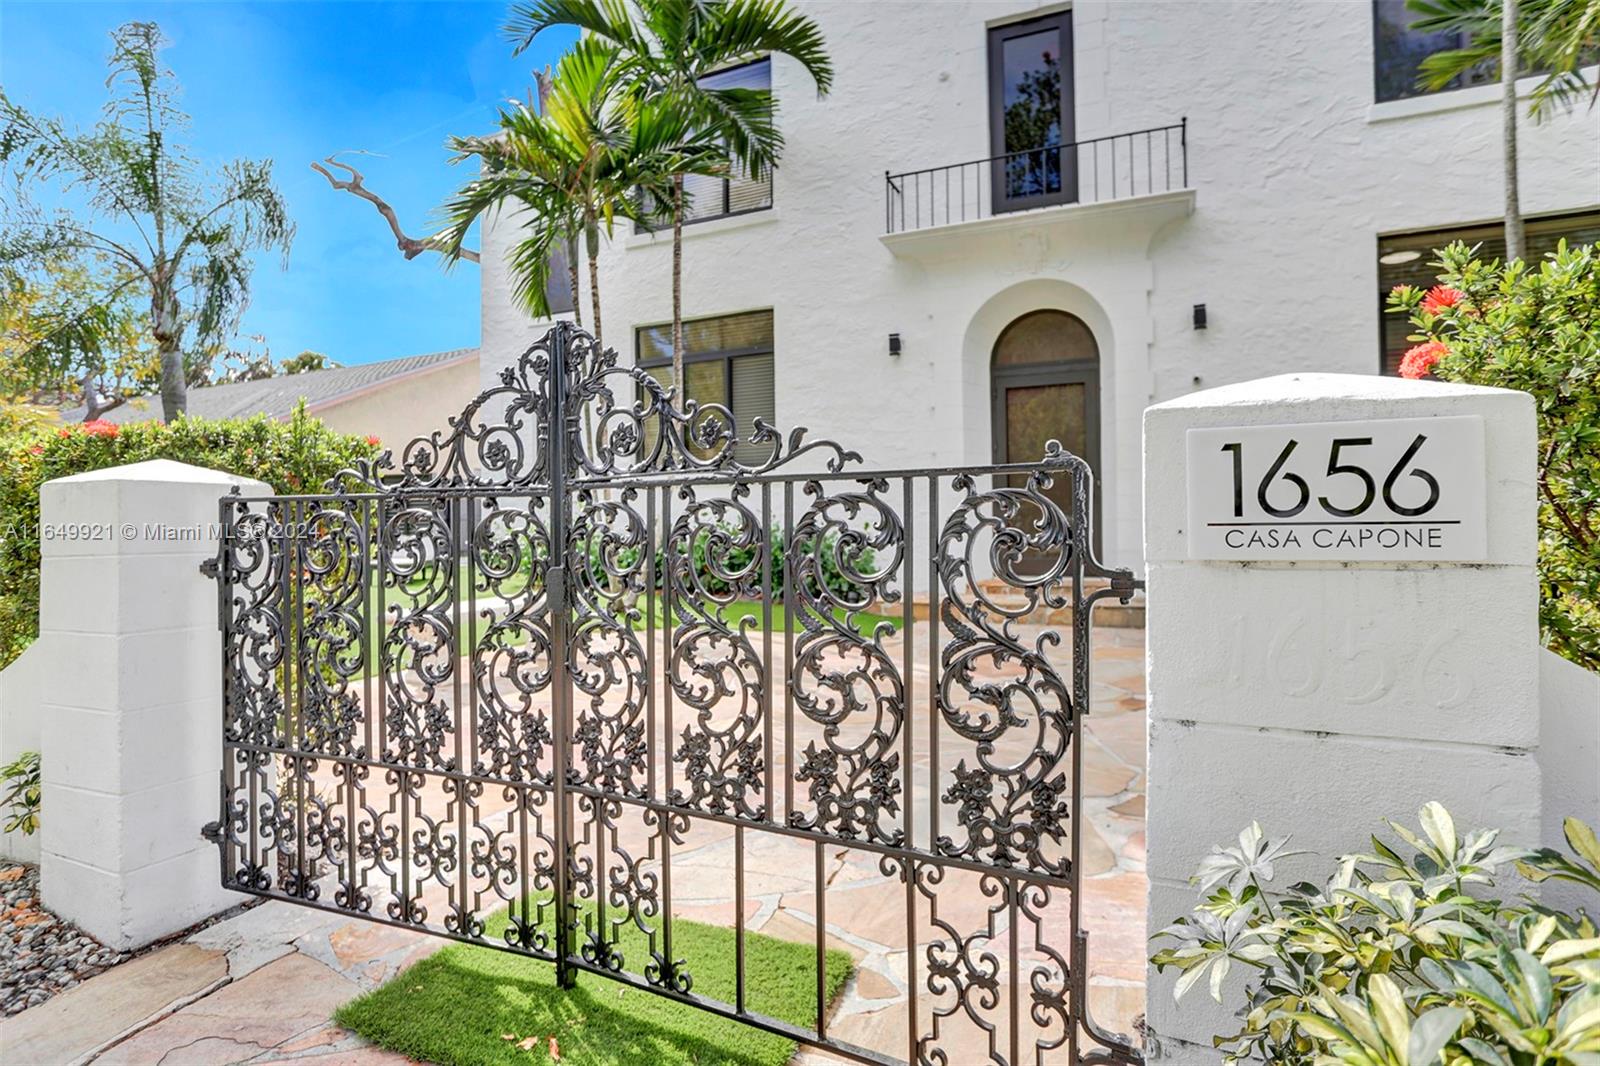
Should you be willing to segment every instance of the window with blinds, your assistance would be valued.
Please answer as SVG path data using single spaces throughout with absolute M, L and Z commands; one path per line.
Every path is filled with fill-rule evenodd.
M 748 443 L 757 417 L 771 424 L 776 421 L 773 313 L 767 310 L 683 322 L 686 397 L 701 403 L 716 403 L 731 410 L 739 439 L 734 455 L 740 462 L 754 465 L 769 454 L 770 447 Z M 637 364 L 665 385 L 673 384 L 671 323 L 662 323 L 636 329 Z
M 1496 222 L 1491 224 L 1380 237 L 1378 241 L 1381 373 L 1395 375 L 1404 352 L 1415 342 L 1406 339 L 1415 329 L 1404 315 L 1389 312 L 1386 308 L 1388 294 L 1398 285 L 1410 285 L 1428 289 L 1437 283 L 1436 251 L 1458 240 L 1478 247 L 1478 257 L 1484 260 L 1505 258 L 1504 224 Z M 1600 211 L 1528 219 L 1525 223 L 1525 261 L 1534 265 L 1554 250 L 1563 238 L 1572 246 L 1600 242 Z
M 683 222 L 687 223 L 770 208 L 772 204 L 771 170 L 757 178 L 739 172 L 729 178 L 692 175 L 685 177 Z M 771 59 L 762 59 L 707 76 L 699 81 L 704 88 L 771 91 Z M 670 205 L 647 205 L 649 222 L 635 225 L 636 231 L 657 230 L 671 226 Z

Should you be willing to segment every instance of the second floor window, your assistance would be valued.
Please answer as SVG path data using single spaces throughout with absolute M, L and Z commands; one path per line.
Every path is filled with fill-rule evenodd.
M 1419 86 L 1422 60 L 1433 54 L 1463 48 L 1467 43 L 1464 34 L 1457 32 L 1429 33 L 1411 29 L 1411 24 L 1424 16 L 1408 8 L 1407 0 L 1373 0 L 1375 85 L 1375 99 L 1382 102 L 1429 94 L 1433 91 Z M 1496 80 L 1492 71 L 1476 71 L 1457 77 L 1439 91 L 1445 91 Z
M 772 179 L 770 171 L 758 179 L 740 173 L 728 178 L 692 175 L 685 178 L 683 221 L 688 223 L 765 209 L 772 207 Z M 701 78 L 700 84 L 707 88 L 741 88 L 771 91 L 771 59 L 762 59 Z M 664 209 L 652 215 L 650 224 L 635 226 L 638 231 L 657 230 L 671 226 L 670 212 Z

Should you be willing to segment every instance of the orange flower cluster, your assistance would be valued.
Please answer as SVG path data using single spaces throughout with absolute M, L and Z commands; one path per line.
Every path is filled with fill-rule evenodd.
M 85 435 L 98 437 L 115 438 L 119 432 L 119 425 L 102 419 L 96 419 L 77 426 L 69 426 L 59 429 L 57 435 L 64 438 L 72 436 L 75 432 L 80 431 Z
M 1436 285 L 1424 296 L 1421 306 L 1423 312 L 1429 315 L 1438 315 L 1442 310 L 1456 305 L 1463 299 L 1465 294 L 1458 290 L 1442 285 Z
M 1429 341 L 1409 349 L 1404 355 L 1399 367 L 1400 376 L 1411 379 L 1420 379 L 1427 376 L 1431 371 L 1449 351 L 1446 345 L 1438 341 Z

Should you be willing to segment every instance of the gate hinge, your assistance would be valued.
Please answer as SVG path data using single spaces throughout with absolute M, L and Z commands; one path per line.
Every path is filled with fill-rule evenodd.
M 220 845 L 223 841 L 223 830 L 221 821 L 213 821 L 205 824 L 201 829 L 200 836 L 211 843 Z
M 198 568 L 200 573 L 204 576 L 213 580 L 218 578 L 220 567 L 220 559 L 213 557 L 204 560 L 200 563 Z

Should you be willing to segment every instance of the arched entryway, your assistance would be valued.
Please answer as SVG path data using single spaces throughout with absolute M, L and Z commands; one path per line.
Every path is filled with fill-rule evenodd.
M 1023 314 L 1004 328 L 995 343 L 990 362 L 994 459 L 999 463 L 1041 459 L 1048 441 L 1055 440 L 1084 459 L 1099 474 L 1099 347 L 1091 330 L 1081 318 L 1059 309 L 1042 309 Z M 1047 493 L 1068 515 L 1072 514 L 1070 482 L 1061 478 Z M 1100 539 L 1097 522 L 1095 543 Z

